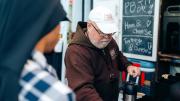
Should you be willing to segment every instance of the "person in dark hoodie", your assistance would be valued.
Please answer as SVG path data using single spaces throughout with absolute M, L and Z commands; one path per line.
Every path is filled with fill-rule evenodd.
M 40 40 L 35 47 L 32 54 L 32 58 L 28 60 L 23 69 L 20 79 L 20 88 L 21 86 L 19 97 L 19 101 L 48 101 L 46 100 L 53 101 L 60 101 L 58 100 L 65 101 L 74 101 L 75 98 L 74 94 L 71 89 L 64 84 L 58 79 L 57 72 L 50 64 L 48 64 L 47 60 L 44 55 L 44 53 L 51 53 L 54 49 L 59 39 L 60 34 L 59 33 L 60 27 L 58 24 L 55 28 Z
M 66 20 L 66 14 L 61 4 L 60 5 L 60 0 L 36 0 L 35 2 L 31 0 L 0 0 L 0 101 L 18 101 L 18 96 L 20 88 L 19 83 L 20 76 L 25 63 L 29 57 L 30 59 L 32 51 L 39 40 L 48 33 L 52 30 L 58 25 L 60 21 Z
M 65 57 L 66 73 L 67 82 L 69 86 L 70 87 L 74 90 L 76 95 L 77 101 L 118 101 L 118 96 L 119 92 L 118 88 L 119 84 L 119 70 L 127 70 L 127 72 L 135 77 L 139 75 L 140 75 L 140 71 L 137 67 L 130 65 L 133 63 L 128 62 L 125 56 L 119 51 L 118 46 L 112 36 L 117 30 L 117 27 L 114 21 L 114 19 L 110 10 L 104 7 L 100 6 L 99 7 L 95 7 L 90 13 L 88 22 L 79 22 L 77 26 L 77 30 L 73 37 L 72 41 L 69 45 L 66 51 Z

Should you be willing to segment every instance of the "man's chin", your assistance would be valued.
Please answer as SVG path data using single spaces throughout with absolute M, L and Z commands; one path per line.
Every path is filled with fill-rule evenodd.
M 106 47 L 107 45 L 108 44 L 104 45 L 98 46 L 99 49 L 102 49 Z

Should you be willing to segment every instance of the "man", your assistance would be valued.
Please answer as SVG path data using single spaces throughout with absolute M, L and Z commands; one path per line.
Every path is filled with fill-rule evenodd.
M 104 7 L 99 6 L 93 9 L 90 13 L 88 22 L 79 22 L 77 26 L 77 30 L 72 40 L 68 47 L 65 55 L 66 75 L 67 81 L 69 86 L 75 91 L 76 95 L 77 101 L 117 101 L 118 99 L 118 94 L 119 70 L 127 70 L 130 74 L 134 76 L 134 77 L 140 74 L 140 70 L 137 68 L 131 65 L 119 50 L 117 45 L 115 41 L 112 37 L 113 34 L 117 31 L 117 27 L 114 21 L 114 19 L 110 10 Z
M 32 51 L 39 40 L 48 33 L 56 27 L 59 23 L 61 21 L 65 20 L 66 16 L 66 14 L 61 4 L 60 5 L 60 0 L 36 0 L 35 2 L 31 0 L 0 0 L 0 101 L 18 101 L 19 87 L 19 79 L 21 75 L 22 70 L 27 59 L 30 58 Z

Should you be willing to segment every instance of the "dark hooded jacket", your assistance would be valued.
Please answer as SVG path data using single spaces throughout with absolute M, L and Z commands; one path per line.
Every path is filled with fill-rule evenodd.
M 42 37 L 53 29 L 61 21 L 66 19 L 66 14 L 62 7 L 61 3 L 60 5 L 60 0 L 7 0 L 0 0 L 0 101 L 17 101 L 18 99 L 19 78 L 24 64 L 26 60 L 30 57 L 32 51 L 36 44 L 41 38 Z
M 69 45 L 67 49 L 65 57 L 66 73 L 68 84 L 75 92 L 76 93 L 77 101 L 117 101 L 118 99 L 118 90 L 119 74 L 119 70 L 125 70 L 128 65 L 130 64 L 127 60 L 119 50 L 115 40 L 112 40 L 108 45 L 108 46 L 103 49 L 99 49 L 94 46 L 85 35 L 84 32 L 86 31 L 87 23 L 83 22 L 79 22 L 77 28 L 77 30 L 73 37 L 72 41 Z

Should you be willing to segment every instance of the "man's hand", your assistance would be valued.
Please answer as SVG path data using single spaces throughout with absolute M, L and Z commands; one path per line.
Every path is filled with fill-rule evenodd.
M 136 77 L 140 75 L 140 68 L 132 65 L 131 65 L 127 67 L 127 71 L 131 76 Z

